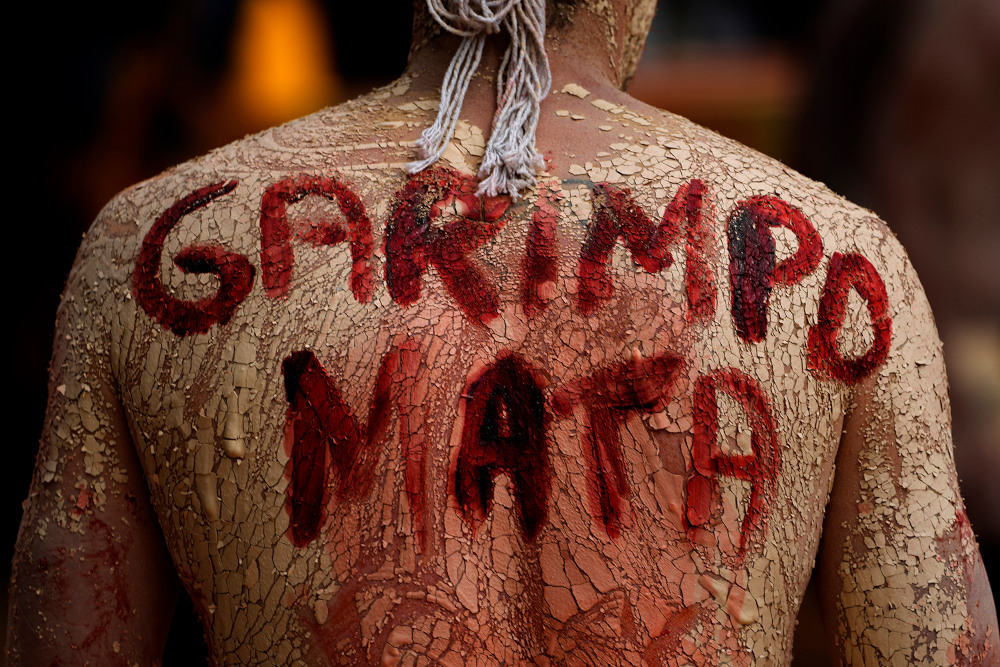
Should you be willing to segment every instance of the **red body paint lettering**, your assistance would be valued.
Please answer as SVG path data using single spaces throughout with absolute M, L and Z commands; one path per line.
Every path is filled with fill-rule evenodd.
M 213 324 L 228 322 L 237 307 L 251 291 L 256 270 L 244 256 L 228 251 L 217 245 L 199 245 L 185 247 L 174 259 L 174 263 L 185 273 L 212 273 L 219 279 L 220 285 L 215 295 L 195 301 L 186 301 L 175 298 L 166 291 L 160 279 L 160 264 L 166 237 L 184 216 L 197 210 L 235 189 L 238 181 L 232 180 L 200 188 L 176 202 L 158 217 L 144 239 L 134 269 L 132 279 L 132 294 L 145 313 L 178 336 L 207 333 Z
M 781 452 L 778 444 L 777 429 L 769 401 L 763 389 L 756 380 L 733 367 L 701 376 L 696 382 L 694 398 L 694 425 L 692 450 L 693 470 L 687 489 L 687 519 L 692 530 L 709 526 L 712 513 L 716 511 L 720 502 L 718 476 L 726 476 L 750 482 L 751 488 L 747 511 L 742 523 L 737 562 L 741 564 L 750 544 L 759 544 L 766 529 L 767 519 L 776 490 L 781 464 Z M 719 388 L 737 402 L 747 414 L 751 431 L 751 454 L 724 453 L 717 442 L 718 426 L 718 407 L 716 393 Z
M 578 288 L 577 305 L 583 313 L 589 315 L 611 298 L 614 288 L 607 273 L 607 264 L 617 239 L 622 238 L 634 261 L 647 271 L 653 273 L 669 268 L 674 259 L 667 249 L 680 235 L 682 218 L 685 228 L 685 247 L 687 254 L 686 287 L 690 310 L 689 319 L 704 319 L 714 314 L 716 290 L 706 255 L 706 230 L 702 224 L 705 186 L 701 180 L 695 179 L 680 188 L 665 212 L 661 224 L 655 225 L 632 198 L 628 189 L 620 190 L 607 183 L 595 185 L 592 195 L 594 214 L 578 264 Z
M 610 537 L 615 538 L 619 535 L 624 512 L 622 499 L 631 495 L 623 459 L 620 430 L 632 411 L 657 412 L 665 408 L 668 398 L 682 366 L 681 358 L 671 355 L 661 355 L 653 357 L 641 358 L 600 368 L 589 376 L 573 382 L 552 394 L 552 409 L 559 417 L 569 417 L 575 405 L 582 405 L 586 410 L 583 446 L 588 472 L 588 490 L 592 513 L 602 524 Z
M 292 543 L 301 548 L 317 537 L 322 518 L 325 499 L 327 468 L 327 448 L 330 437 L 326 414 L 332 404 L 338 401 L 342 402 L 339 391 L 311 351 L 299 351 L 286 358 L 282 364 L 286 395 L 289 404 L 286 420 L 286 429 L 292 430 L 291 475 L 288 496 L 291 512 L 290 532 Z
M 546 289 L 550 286 L 554 289 L 558 276 L 557 270 L 558 254 L 556 235 L 559 212 L 557 205 L 560 190 L 557 184 L 543 185 L 539 186 L 539 196 L 536 202 L 531 225 L 526 243 L 526 249 L 523 265 L 522 301 L 526 315 L 530 319 L 548 307 L 548 300 L 540 294 L 539 290 Z
M 813 271 L 822 257 L 822 244 L 816 229 L 800 210 L 773 196 L 762 195 L 753 197 L 737 204 L 726 223 L 730 261 L 730 279 L 732 295 L 732 314 L 737 334 L 745 343 L 763 342 L 767 329 L 767 309 L 770 291 L 775 284 L 792 285 Z M 775 246 L 770 227 L 785 227 L 794 233 L 798 242 L 798 250 L 793 255 L 775 266 Z
M 817 322 L 809 331 L 809 367 L 817 376 L 834 378 L 849 383 L 856 383 L 868 376 L 888 358 L 892 332 L 892 322 L 888 310 L 888 299 L 885 285 L 872 264 L 860 254 L 845 254 L 835 253 L 831 258 L 829 269 L 818 309 Z M 838 349 L 837 339 L 843 325 L 848 294 L 852 286 L 865 301 L 874 331 L 874 340 L 868 351 L 857 359 L 845 359 Z
M 371 300 L 373 285 L 371 259 L 373 248 L 372 225 L 358 196 L 336 179 L 322 176 L 298 175 L 280 180 L 269 187 L 262 196 L 260 226 L 262 236 L 261 259 L 263 283 L 269 297 L 276 298 L 287 294 L 294 261 L 290 227 L 287 217 L 287 205 L 297 202 L 310 195 L 322 196 L 337 203 L 347 223 L 346 231 L 338 222 L 327 220 L 311 221 L 295 235 L 299 238 L 314 245 L 334 245 L 347 240 L 349 235 L 352 260 L 350 287 L 356 300 L 363 303 Z
M 467 387 L 465 394 L 465 414 L 462 438 L 453 473 L 454 494 L 462 514 L 474 528 L 485 519 L 493 504 L 493 479 L 502 472 L 510 475 L 518 514 L 525 537 L 530 541 L 535 538 L 546 520 L 551 481 L 551 471 L 546 430 L 548 421 L 544 396 L 530 364 L 519 356 L 509 354 L 500 358 L 479 377 Z
M 484 325 L 499 315 L 499 292 L 488 281 L 481 269 L 466 256 L 491 239 L 503 228 L 505 221 L 502 217 L 509 205 L 509 197 L 480 198 L 475 195 L 476 183 L 470 178 L 451 171 L 431 169 L 412 176 L 395 198 L 398 203 L 392 213 L 388 226 L 386 241 L 386 279 L 390 295 L 395 302 L 405 307 L 414 304 L 420 297 L 423 275 L 429 264 L 433 265 L 448 292 L 472 321 Z M 445 208 L 454 204 L 461 218 L 439 226 L 434 224 Z
M 336 497 L 338 501 L 361 499 L 371 490 L 380 453 L 379 446 L 387 438 L 394 402 L 400 413 L 400 438 L 407 464 L 405 481 L 408 498 L 420 535 L 424 534 L 424 455 L 412 449 L 421 443 L 411 443 L 409 418 L 411 411 L 401 391 L 404 386 L 411 387 L 419 362 L 419 353 L 411 343 L 401 349 L 391 350 L 383 359 L 372 394 L 367 424 L 361 425 L 344 401 L 339 388 L 311 351 L 305 350 L 293 353 L 282 363 L 288 407 L 286 418 L 286 440 L 291 442 L 291 482 L 288 496 L 291 516 L 289 531 L 291 540 L 297 547 L 304 547 L 315 539 L 324 520 L 328 470 L 331 466 L 337 478 Z
M 712 244 L 711 234 L 708 227 L 704 224 L 705 212 L 712 210 L 705 197 L 706 185 L 699 179 L 693 179 L 687 184 L 680 187 L 677 193 L 665 210 L 662 224 L 668 228 L 667 236 L 669 240 L 679 236 L 682 219 L 683 221 L 686 259 L 685 280 L 685 287 L 689 308 L 687 315 L 688 321 L 707 320 L 715 314 L 717 291 L 709 262 L 708 254 Z

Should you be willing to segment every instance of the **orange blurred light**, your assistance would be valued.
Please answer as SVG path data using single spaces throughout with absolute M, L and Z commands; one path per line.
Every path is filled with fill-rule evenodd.
M 321 12 L 312 0 L 244 0 L 233 46 L 233 72 L 237 104 L 249 124 L 261 128 L 284 122 L 320 109 L 336 100 L 338 84 L 333 71 L 332 52 Z

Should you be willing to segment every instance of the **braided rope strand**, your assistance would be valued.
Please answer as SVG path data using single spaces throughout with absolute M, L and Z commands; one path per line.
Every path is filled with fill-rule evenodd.
M 439 160 L 452 136 L 470 81 L 480 62 L 486 35 L 506 30 L 511 40 L 502 60 L 497 77 L 497 108 L 490 137 L 479 172 L 478 194 L 492 196 L 505 192 L 516 200 L 520 190 L 535 185 L 537 172 L 544 168 L 542 157 L 534 147 L 541 102 L 551 87 L 551 74 L 544 46 L 545 18 L 545 0 L 427 0 L 430 13 L 445 30 L 462 37 L 462 42 L 450 64 L 443 82 L 437 118 L 432 126 L 426 129 L 417 143 L 419 160 L 407 165 L 409 173 L 419 172 Z

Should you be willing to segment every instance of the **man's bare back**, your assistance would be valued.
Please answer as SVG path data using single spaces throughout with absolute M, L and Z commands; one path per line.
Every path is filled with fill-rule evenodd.
M 411 177 L 403 170 L 419 132 L 434 119 L 436 78 L 406 76 L 383 90 L 231 145 L 127 190 L 106 207 L 85 240 L 60 310 L 49 414 L 17 555 L 11 653 L 69 644 L 99 660 L 151 661 L 161 646 L 178 578 L 196 602 L 217 664 L 568 665 L 788 664 L 795 616 L 817 557 L 828 634 L 850 664 L 946 664 L 982 660 L 996 643 L 996 614 L 954 478 L 947 393 L 941 349 L 922 290 L 900 246 L 882 222 L 787 168 L 681 119 L 637 104 L 599 79 L 560 80 L 544 106 L 538 139 L 548 170 L 523 199 L 476 197 L 474 176 L 492 109 L 471 103 L 440 166 Z

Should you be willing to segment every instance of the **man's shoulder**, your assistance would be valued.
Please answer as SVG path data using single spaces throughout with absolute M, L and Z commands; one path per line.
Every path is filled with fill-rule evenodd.
M 650 124 L 651 134 L 663 137 L 658 143 L 665 149 L 663 160 L 677 172 L 705 182 L 721 232 L 730 234 L 742 215 L 763 218 L 776 234 L 783 225 L 775 223 L 800 215 L 815 230 L 821 240 L 825 254 L 858 252 L 867 254 L 878 267 L 888 263 L 909 264 L 904 251 L 889 226 L 874 212 L 852 202 L 828 188 L 824 183 L 811 179 L 778 160 L 673 113 L 636 102 L 635 113 Z
M 423 125 L 424 116 L 433 111 L 435 101 L 421 100 L 408 104 L 399 103 L 399 85 L 376 90 L 369 94 L 245 137 L 180 164 L 120 192 L 101 211 L 87 236 L 95 238 L 140 239 L 164 216 L 190 215 L 210 200 L 213 210 L 226 210 L 229 217 L 248 218 L 259 216 L 262 192 L 276 183 L 293 175 L 323 175 L 351 183 L 351 189 L 362 193 L 386 187 L 386 171 L 397 172 L 399 182 L 405 180 L 405 165 L 413 156 L 413 126 Z

